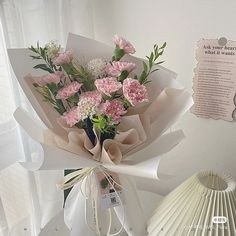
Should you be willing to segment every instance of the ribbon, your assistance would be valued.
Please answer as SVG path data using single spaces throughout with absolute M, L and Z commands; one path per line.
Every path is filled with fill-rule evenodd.
M 115 184 L 123 189 L 123 187 L 113 179 L 113 181 L 110 180 L 109 175 L 106 171 L 104 167 L 98 166 L 99 167 L 84 168 L 73 172 L 65 176 L 56 186 L 62 190 L 68 189 L 81 182 L 80 190 L 82 195 L 86 198 L 85 211 L 85 220 L 87 225 L 91 230 L 96 231 L 97 235 L 101 236 L 101 228 L 99 224 L 98 213 L 98 188 L 95 177 L 96 172 L 98 171 L 102 172 L 104 176 L 114 191 L 115 194 L 119 200 L 122 209 L 123 215 L 120 229 L 115 233 L 111 233 L 112 222 L 112 218 L 111 209 L 108 209 L 109 215 L 109 223 L 106 235 L 111 236 L 116 236 L 120 234 L 124 230 L 125 218 L 125 211 L 124 206 L 122 200 L 119 195 L 115 188 Z M 95 228 L 88 223 L 87 215 L 88 199 L 92 199 L 92 204 L 94 220 Z

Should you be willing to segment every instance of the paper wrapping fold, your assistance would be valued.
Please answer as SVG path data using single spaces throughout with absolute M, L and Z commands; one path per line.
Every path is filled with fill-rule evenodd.
M 38 141 L 41 145 L 38 155 L 38 160 L 35 156 L 36 161 L 34 162 L 20 163 L 25 167 L 31 170 L 53 170 L 76 169 L 86 167 L 93 167 L 98 166 L 102 164 L 104 167 L 109 169 L 114 172 L 122 174 L 154 179 L 158 179 L 158 170 L 159 162 L 161 157 L 164 153 L 169 151 L 176 145 L 185 137 L 182 131 L 176 131 L 165 135 L 155 142 L 146 148 L 139 152 L 132 155 L 132 160 L 126 160 L 121 163 L 117 165 L 109 163 L 101 163 L 89 158 L 82 156 L 77 155 L 54 146 L 51 146 L 45 143 L 43 137 L 43 131 L 33 119 L 31 119 L 27 112 L 20 108 L 15 111 L 14 116 L 18 122 L 34 140 Z M 147 155 L 142 156 L 149 148 L 156 147 L 155 149 L 157 153 L 152 153 L 151 157 Z

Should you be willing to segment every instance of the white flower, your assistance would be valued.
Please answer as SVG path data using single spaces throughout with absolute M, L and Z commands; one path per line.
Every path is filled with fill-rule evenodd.
M 91 118 L 96 114 L 97 110 L 97 105 L 93 99 L 91 98 L 85 98 L 81 99 L 78 103 L 77 111 L 79 116 L 80 116 L 80 119 L 83 120 L 89 117 L 90 118 Z
M 59 53 L 61 48 L 56 41 L 52 41 L 50 42 L 45 45 L 47 56 L 52 59 L 56 57 L 56 55 L 57 57 Z
M 90 73 L 94 76 L 96 77 L 94 78 L 103 77 L 105 75 L 106 61 L 100 58 L 96 58 L 98 59 L 94 59 L 88 62 L 87 67 Z
M 81 94 L 80 97 L 78 104 L 77 109 L 78 114 L 81 120 L 83 120 L 89 117 L 91 118 L 96 114 L 97 110 L 98 107 L 102 100 L 102 98 L 101 94 L 97 91 L 88 91 L 86 92 Z

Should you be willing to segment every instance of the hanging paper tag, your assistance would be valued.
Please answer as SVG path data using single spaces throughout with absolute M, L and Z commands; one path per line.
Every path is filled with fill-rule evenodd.
M 222 38 L 220 40 L 214 39 L 201 39 L 198 43 L 198 47 L 196 53 L 197 65 L 194 71 L 193 89 L 194 91 L 193 97 L 194 101 L 194 105 L 191 110 L 196 115 L 199 117 L 206 118 L 221 119 L 227 121 L 234 121 L 236 113 L 236 50 L 236 41 L 233 41 Z
M 123 201 L 122 197 L 122 187 L 120 183 L 119 175 L 116 173 L 108 171 L 107 170 L 105 175 L 103 172 L 99 171 L 100 172 L 96 172 L 96 176 L 100 197 L 101 207 L 105 209 L 118 206 L 122 203 L 120 202 Z

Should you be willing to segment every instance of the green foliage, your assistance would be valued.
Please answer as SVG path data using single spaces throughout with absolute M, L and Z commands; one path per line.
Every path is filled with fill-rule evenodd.
M 56 102 L 50 91 L 48 87 L 44 86 L 46 87 L 39 87 L 39 85 L 36 89 L 38 93 L 39 92 L 43 97 L 45 102 L 47 102 L 53 105 L 54 107 L 56 104 Z
M 33 67 L 36 69 L 41 69 L 50 73 L 52 73 L 59 69 L 54 65 L 53 64 L 51 58 L 48 57 L 47 53 L 47 49 L 45 46 L 44 48 L 39 46 L 39 42 L 37 42 L 37 47 L 32 46 L 28 49 L 37 55 L 30 55 L 30 57 L 34 60 L 43 60 L 46 62 L 43 64 L 39 64 Z
M 64 112 L 66 112 L 66 110 L 61 100 L 60 99 L 56 99 L 56 107 L 55 107 L 59 114 L 63 115 Z
M 157 62 L 157 60 L 163 53 L 166 46 L 166 42 L 160 47 L 156 44 L 155 43 L 154 48 L 150 55 L 151 56 L 147 56 L 148 62 L 144 62 L 143 60 L 143 70 L 140 76 L 138 78 L 136 75 L 136 79 L 138 79 L 141 84 L 145 84 L 149 82 L 148 80 L 148 76 L 152 73 L 153 73 L 158 70 L 158 68 L 154 69 L 153 70 L 153 66 L 162 64 L 165 61 L 161 61 Z
M 104 101 L 111 100 L 112 98 L 112 97 L 107 95 L 103 93 L 102 96 L 102 97 Z
M 98 115 L 97 118 L 93 118 L 92 121 L 95 127 L 102 132 L 105 132 L 106 130 L 109 126 L 111 119 L 111 118 L 103 116 L 104 115 Z
M 59 88 L 58 85 L 52 83 L 42 87 L 35 83 L 34 84 L 35 89 L 36 87 L 36 91 L 40 93 L 43 97 L 43 101 L 44 101 L 50 104 L 55 108 L 58 113 L 62 115 L 66 110 L 63 103 L 60 99 L 55 99 L 55 97 Z
M 94 127 L 102 133 L 106 133 L 112 135 L 116 132 L 116 126 L 111 124 L 112 117 L 110 116 L 102 115 L 98 115 L 98 116 L 92 119 L 92 120 Z
M 125 55 L 125 51 L 122 49 L 120 49 L 117 45 L 114 51 L 114 54 L 112 58 L 113 61 L 118 61 Z
M 94 84 L 94 80 L 93 75 L 82 66 L 81 66 L 78 68 L 75 67 L 72 62 L 71 63 L 62 65 L 63 70 L 65 71 L 71 80 L 72 81 L 77 81 L 83 84 L 82 88 L 81 88 L 83 92 L 88 91 L 92 91 L 96 89 L 95 85 Z
M 39 64 L 33 67 L 33 68 L 37 69 L 41 69 L 50 73 L 51 73 L 55 72 L 46 64 Z
M 58 92 L 59 88 L 57 84 L 51 83 L 52 84 L 47 84 L 47 86 L 53 95 L 56 96 L 57 92 Z
M 96 89 L 95 85 L 94 84 L 94 79 L 92 75 L 83 67 L 81 66 L 77 71 L 81 82 L 83 83 L 82 89 L 85 91 L 92 91 Z
M 77 104 L 79 100 L 78 96 L 76 95 L 70 97 L 66 100 L 73 106 L 77 105 Z
M 130 102 L 125 98 L 124 101 L 124 106 L 126 110 L 130 107 L 132 106 Z
M 121 75 L 118 77 L 118 81 L 122 82 L 128 77 L 129 73 L 129 72 L 125 70 L 126 71 L 122 71 Z

